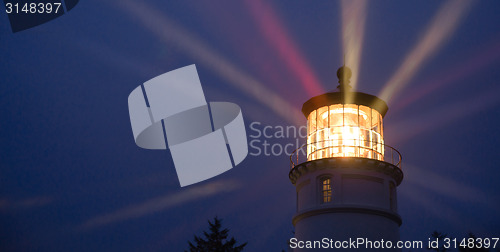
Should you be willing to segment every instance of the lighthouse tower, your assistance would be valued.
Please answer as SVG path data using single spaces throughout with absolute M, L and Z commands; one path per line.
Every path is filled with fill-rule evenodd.
M 388 108 L 384 101 L 372 95 L 350 91 L 349 79 L 352 71 L 343 65 L 337 72 L 339 79 L 338 92 L 332 92 L 313 97 L 304 103 L 302 110 L 307 119 L 307 143 L 292 154 L 289 176 L 291 183 L 296 187 L 297 199 L 296 212 L 292 221 L 295 228 L 295 237 L 291 246 L 296 251 L 313 251 L 311 247 L 324 252 L 324 248 L 350 248 L 357 251 L 391 246 L 396 248 L 399 237 L 399 227 L 403 221 L 397 212 L 397 197 L 396 188 L 402 182 L 401 155 L 397 150 L 384 143 L 383 120 Z M 352 247 L 352 240 L 356 242 L 357 247 Z

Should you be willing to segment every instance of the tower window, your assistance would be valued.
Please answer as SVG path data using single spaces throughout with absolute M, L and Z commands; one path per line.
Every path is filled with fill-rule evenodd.
M 321 203 L 327 203 L 332 201 L 332 194 L 331 179 L 329 178 L 325 178 L 321 179 Z

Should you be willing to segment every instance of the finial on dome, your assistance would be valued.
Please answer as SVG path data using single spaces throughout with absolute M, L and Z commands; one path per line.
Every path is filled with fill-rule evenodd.
M 342 92 L 345 91 L 343 90 L 349 91 L 352 87 L 349 85 L 351 76 L 352 76 L 352 72 L 350 68 L 349 68 L 344 65 L 337 70 L 337 76 L 339 79 L 339 81 L 340 85 L 336 87 Z

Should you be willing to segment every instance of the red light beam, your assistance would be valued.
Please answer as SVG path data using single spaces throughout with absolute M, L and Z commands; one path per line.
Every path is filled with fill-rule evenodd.
M 260 30 L 271 44 L 275 47 L 279 55 L 283 60 L 284 64 L 290 69 L 292 74 L 296 75 L 301 82 L 305 90 L 309 96 L 314 96 L 325 92 L 324 91 L 319 81 L 296 46 L 277 17 L 270 4 L 259 0 L 246 0 L 245 2 L 249 9 L 252 16 L 257 23 Z

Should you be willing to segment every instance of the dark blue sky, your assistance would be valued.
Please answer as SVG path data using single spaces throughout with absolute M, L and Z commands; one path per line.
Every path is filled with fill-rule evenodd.
M 255 133 L 249 127 L 253 121 L 272 126 L 305 125 L 305 118 L 297 120 L 292 116 L 309 97 L 336 89 L 336 71 L 343 59 L 341 9 L 339 1 L 147 1 L 81 1 L 73 10 L 50 22 L 18 33 L 11 32 L 6 13 L 0 16 L 0 251 L 183 251 L 192 237 L 208 227 L 207 220 L 217 215 L 239 241 L 248 241 L 247 251 L 281 251 L 292 234 L 291 219 L 295 211 L 295 189 L 288 179 L 289 156 L 249 156 L 237 167 L 217 177 L 189 187 L 180 188 L 169 151 L 143 150 L 134 144 L 128 113 L 127 97 L 134 88 L 157 75 L 191 64 L 196 64 L 207 101 L 231 101 L 242 108 L 248 134 Z M 439 230 L 461 239 L 470 231 L 481 237 L 500 237 L 500 168 L 500 87 L 500 19 L 500 1 L 474 1 L 455 17 L 453 8 L 440 12 L 447 1 L 370 1 L 366 6 L 357 91 L 379 95 L 433 28 L 450 25 L 447 31 L 437 30 L 429 39 L 437 39 L 444 34 L 437 46 L 418 51 L 409 61 L 423 58 L 405 84 L 388 102 L 389 110 L 384 121 L 386 143 L 402 152 L 405 177 L 398 189 L 398 205 L 403 221 L 400 231 L 402 240 L 426 240 L 432 231 Z M 291 137 L 266 139 L 271 144 L 296 143 Z M 284 101 L 291 106 L 273 107 L 271 99 Z

